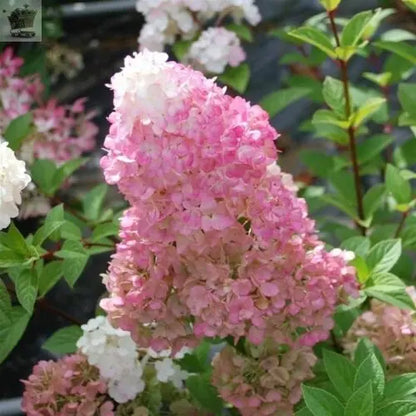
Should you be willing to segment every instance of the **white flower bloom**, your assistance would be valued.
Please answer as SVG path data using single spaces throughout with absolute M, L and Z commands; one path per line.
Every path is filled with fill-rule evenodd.
M 244 19 L 251 25 L 256 25 L 260 22 L 261 18 L 259 11 L 253 0 L 137 0 L 136 9 L 144 15 L 146 21 L 139 38 L 140 50 L 148 49 L 154 51 L 162 51 L 165 45 L 174 43 L 176 39 L 192 39 L 198 31 L 202 29 L 211 19 L 229 16 L 238 23 Z
M 188 378 L 189 374 L 189 373 L 184 370 L 183 370 L 176 364 L 174 364 L 174 370 L 175 370 L 174 374 L 170 377 L 169 381 L 178 389 L 180 389 L 184 387 L 184 381 Z
M 156 372 L 156 376 L 159 381 L 164 383 L 171 382 L 173 383 L 175 387 L 179 388 L 183 388 L 183 381 L 187 378 L 189 374 L 185 371 L 180 368 L 179 365 L 175 364 L 171 358 L 164 358 L 161 360 L 156 361 L 154 365 Z
M 89 363 L 97 367 L 100 371 L 101 376 L 106 380 L 109 386 L 109 393 L 111 397 L 119 403 L 123 403 L 136 397 L 137 394 L 144 390 L 145 385 L 142 379 L 143 371 L 142 367 L 138 359 L 138 354 L 136 346 L 129 332 L 112 327 L 108 320 L 103 315 L 89 320 L 86 324 L 82 326 L 83 334 L 77 343 L 77 347 L 86 356 Z
M 259 11 L 253 0 L 225 0 L 225 2 L 217 2 L 223 5 L 223 11 L 228 10 L 232 17 L 238 22 L 244 19 L 252 25 L 256 25 L 261 21 L 261 16 Z M 218 0 L 210 0 L 216 2 Z
M 227 65 L 235 67 L 245 60 L 246 55 L 241 46 L 239 38 L 234 32 L 219 27 L 217 28 L 210 28 L 203 32 L 197 41 L 192 44 L 184 60 L 192 64 L 197 69 L 216 74 L 223 73 Z
M 30 176 L 26 173 L 25 164 L 23 161 L 17 159 L 13 151 L 8 147 L 8 143 L 3 141 L 0 137 L 0 229 L 6 228 L 10 223 L 10 219 L 16 217 L 19 213 L 17 205 L 21 203 L 21 191 L 29 184 L 31 180 Z
M 145 384 L 142 378 L 142 372 L 125 371 L 121 378 L 113 379 L 108 380 L 108 390 L 109 394 L 116 402 L 120 403 L 124 403 L 135 398 L 137 394 L 143 391 L 145 387 Z
M 158 352 L 157 352 L 150 347 L 149 349 L 148 347 L 147 353 L 151 358 L 155 359 L 160 358 L 171 357 L 172 353 L 171 349 L 162 350 Z M 185 355 L 190 353 L 192 351 L 190 348 L 186 347 L 182 347 L 174 356 L 173 358 L 178 359 L 182 359 Z
M 157 378 L 160 381 L 165 383 L 169 381 L 169 379 L 173 376 L 175 372 L 174 367 L 174 363 L 172 359 L 168 358 L 164 358 L 161 360 L 159 360 L 155 362 L 155 366 Z

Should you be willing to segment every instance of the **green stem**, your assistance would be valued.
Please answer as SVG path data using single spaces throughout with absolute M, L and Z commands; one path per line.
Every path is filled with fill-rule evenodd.
M 352 164 L 355 188 L 357 208 L 358 218 L 363 221 L 365 217 L 364 212 L 363 199 L 363 195 L 359 170 L 359 166 L 357 154 L 355 131 L 355 127 L 351 126 L 348 128 L 349 146 L 350 156 Z M 344 92 L 345 102 L 345 114 L 347 119 L 349 120 L 352 112 L 352 107 L 350 97 L 349 82 L 347 62 L 340 59 L 339 61 L 341 69 L 341 74 Z M 337 28 L 335 23 L 334 12 L 336 11 L 330 11 L 328 15 L 332 31 L 334 35 L 337 47 L 341 46 Z M 359 228 L 362 235 L 366 235 L 366 228 L 357 222 L 357 227 Z

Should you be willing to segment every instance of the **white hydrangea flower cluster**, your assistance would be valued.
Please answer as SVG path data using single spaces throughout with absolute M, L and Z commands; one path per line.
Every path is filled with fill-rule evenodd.
M 250 25 L 257 25 L 261 19 L 259 11 L 253 0 L 137 0 L 136 9 L 145 16 L 146 22 L 138 38 L 140 50 L 148 49 L 152 51 L 163 51 L 165 45 L 171 45 L 177 40 L 190 40 L 196 37 L 198 33 L 202 31 L 200 36 L 191 47 L 190 53 L 185 59 L 193 64 L 197 63 L 199 69 L 212 73 L 222 73 L 227 65 L 236 66 L 246 57 L 238 38 L 235 34 L 221 27 L 217 27 L 214 31 L 202 30 L 215 19 L 219 22 L 228 16 L 238 23 L 245 19 Z M 214 64 L 207 66 L 206 62 L 210 62 L 214 56 Z
M 112 327 L 108 320 L 103 316 L 99 316 L 89 320 L 86 325 L 81 326 L 83 333 L 82 337 L 78 340 L 77 345 L 80 351 L 86 356 L 89 363 L 95 366 L 100 370 L 100 375 L 107 381 L 109 394 L 117 403 L 124 403 L 135 398 L 137 394 L 144 390 L 145 384 L 142 378 L 143 372 L 142 366 L 138 359 L 138 354 L 136 345 L 132 339 L 129 332 Z
M 195 69 L 216 74 L 223 73 L 227 65 L 235 67 L 241 64 L 244 60 L 246 55 L 241 46 L 240 41 L 235 33 L 221 27 L 210 28 L 201 33 L 199 39 L 192 44 L 188 52 L 185 56 L 184 61 L 191 64 Z
M 13 151 L 8 147 L 8 143 L 6 142 L 0 137 L 0 229 L 6 228 L 10 223 L 10 219 L 16 217 L 19 213 L 17 205 L 21 203 L 22 200 L 21 195 L 22 190 L 29 184 L 31 180 L 30 176 L 26 172 L 25 163 L 22 161 L 17 159 Z
M 147 352 L 147 355 L 155 360 L 154 365 L 156 372 L 156 376 L 159 381 L 164 383 L 171 382 L 176 388 L 181 389 L 184 385 L 184 381 L 189 377 L 189 373 L 181 369 L 179 365 L 175 363 L 171 357 L 171 350 L 164 350 L 156 353 L 153 349 L 149 348 Z M 191 351 L 188 347 L 184 347 L 178 352 L 174 356 L 175 359 L 179 359 L 183 358 L 185 354 L 189 353 Z

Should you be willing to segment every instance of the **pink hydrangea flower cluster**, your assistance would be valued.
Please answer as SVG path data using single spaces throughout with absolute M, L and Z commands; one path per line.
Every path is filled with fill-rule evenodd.
M 18 74 L 20 69 L 23 64 L 23 59 L 14 56 L 12 48 L 6 48 L 0 55 L 0 132 L 8 126 L 9 122 L 20 115 L 27 113 L 31 108 L 34 102 L 39 100 L 43 87 L 38 77 L 20 77 Z
M 95 138 L 99 128 L 90 119 L 96 115 L 92 112 L 85 112 L 85 97 L 77 100 L 71 105 L 64 106 L 58 104 L 56 100 L 51 99 L 44 106 L 33 109 L 33 120 L 35 128 L 35 132 L 25 140 L 21 150 L 22 157 L 30 163 L 35 159 L 51 159 L 58 163 L 58 164 L 80 156 L 85 152 L 92 150 L 95 145 Z
M 383 354 L 390 373 L 399 374 L 416 371 L 416 331 L 415 312 L 410 310 L 406 310 L 374 300 L 372 300 L 370 309 L 358 317 L 343 340 L 343 346 L 348 353 L 352 355 L 360 339 L 367 338 L 371 340 L 380 350 Z M 416 293 L 414 287 L 409 287 L 407 291 L 415 301 L 416 299 Z
M 212 379 L 213 385 L 217 387 L 223 399 L 234 405 L 240 412 L 242 416 L 265 415 L 293 416 L 293 406 L 301 399 L 301 383 L 306 380 L 315 377 L 311 369 L 317 360 L 310 347 L 304 347 L 282 352 L 274 345 L 270 344 L 253 350 L 252 354 L 244 355 L 238 353 L 232 346 L 227 346 L 214 358 Z
M 145 51 L 126 58 L 123 70 L 112 78 L 115 110 L 110 116 L 111 128 L 104 144 L 108 152 L 101 162 L 108 183 L 115 184 L 131 204 L 121 222 L 121 241 L 110 265 L 106 284 L 111 296 L 102 301 L 102 306 L 117 325 L 131 332 L 138 344 L 158 350 L 173 347 L 174 351 L 203 337 L 248 337 L 251 342 L 259 344 L 266 338 L 273 338 L 277 343 L 311 345 L 326 338 L 333 325 L 332 315 L 341 293 L 353 294 L 357 291 L 354 270 L 346 264 L 346 254 L 340 250 L 326 251 L 316 235 L 313 221 L 308 218 L 305 200 L 297 198 L 290 175 L 283 174 L 275 163 L 277 133 L 269 124 L 267 113 L 258 106 L 252 106 L 240 97 L 233 98 L 200 73 L 177 63 L 167 62 L 167 54 Z
M 24 62 L 21 58 L 15 57 L 11 48 L 6 48 L 4 52 L 0 54 L 0 131 L 5 130 L 10 122 L 15 118 L 32 110 L 34 127 L 33 131 L 24 141 L 19 157 L 29 163 L 38 158 L 47 158 L 59 163 L 78 157 L 84 152 L 92 150 L 95 144 L 95 139 L 98 129 L 91 121 L 94 114 L 85 112 L 85 99 L 80 99 L 68 106 L 61 106 L 53 99 L 43 104 L 41 100 L 41 94 L 43 87 L 38 77 L 19 77 L 19 71 Z
M 113 404 L 108 398 L 106 385 L 99 375 L 99 370 L 89 364 L 84 356 L 79 354 L 62 357 L 58 362 L 50 361 L 41 361 L 34 367 L 33 372 L 28 379 L 23 381 L 25 385 L 25 391 L 23 396 L 22 409 L 29 416 L 114 416 Z

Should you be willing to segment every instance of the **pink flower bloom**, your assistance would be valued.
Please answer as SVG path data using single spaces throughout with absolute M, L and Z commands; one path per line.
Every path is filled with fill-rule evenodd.
M 41 101 L 41 94 L 43 87 L 38 77 L 20 77 L 18 73 L 23 63 L 22 59 L 14 56 L 11 48 L 6 48 L 4 52 L 0 54 L 0 130 L 4 130 L 13 119 L 32 110 L 34 127 L 33 132 L 27 137 L 18 153 L 19 157 L 29 163 L 38 158 L 52 159 L 56 162 L 61 163 L 80 156 L 84 152 L 92 150 L 95 145 L 95 139 L 98 129 L 91 121 L 94 113 L 85 113 L 85 99 L 79 99 L 69 106 L 62 106 L 57 104 L 56 100 L 51 99 L 44 105 Z
M 25 385 L 25 391 L 23 395 L 22 410 L 29 416 L 74 416 L 78 415 L 87 416 L 114 416 L 113 403 L 107 400 L 107 386 L 101 378 L 96 367 L 89 365 L 85 357 L 79 354 L 66 356 L 56 362 L 52 361 L 41 361 L 33 368 L 33 372 L 28 379 L 23 381 Z
M 404 310 L 397 307 L 380 302 L 376 300 L 372 300 L 370 309 L 358 317 L 348 332 L 343 341 L 343 345 L 346 351 L 352 355 L 360 339 L 365 337 L 371 340 L 382 352 L 387 364 L 390 373 L 398 374 L 416 371 L 416 333 L 415 312 L 408 310 Z M 416 299 L 414 287 L 408 287 L 408 292 L 414 300 Z
M 248 336 L 251 342 L 258 344 L 271 337 L 278 343 L 312 345 L 328 336 L 335 306 L 345 294 L 355 294 L 357 287 L 353 268 L 348 266 L 341 250 L 327 252 L 317 237 L 313 221 L 308 218 L 305 200 L 296 197 L 293 181 L 274 164 L 277 154 L 274 142 L 278 133 L 269 125 L 268 116 L 259 106 L 252 106 L 240 97 L 232 98 L 200 73 L 176 63 L 167 61 L 166 54 L 145 52 L 126 58 L 124 69 L 112 78 L 115 110 L 109 117 L 112 126 L 104 144 L 108 152 L 101 162 L 107 182 L 116 185 L 131 205 L 121 221 L 120 243 L 111 263 L 106 284 L 111 296 L 101 303 L 116 324 L 130 332 L 141 346 L 179 349 L 184 345 L 193 345 L 197 338 L 205 336 L 236 337 Z M 306 329 L 305 335 L 295 336 L 299 328 Z
M 90 121 L 94 114 L 93 112 L 85 113 L 84 103 L 86 99 L 79 99 L 71 106 L 60 106 L 55 100 L 51 99 L 42 107 L 34 109 L 33 113 L 35 130 L 34 134 L 28 137 L 22 146 L 21 153 L 27 161 L 31 162 L 35 159 L 49 159 L 54 161 L 60 163 L 79 157 L 85 152 L 92 150 L 95 145 L 95 139 L 98 129 L 95 124 Z
M 0 54 L 0 130 L 6 129 L 10 121 L 19 116 L 28 112 L 32 106 L 34 102 L 38 101 L 43 88 L 39 78 L 35 76 L 29 77 L 19 77 L 18 73 L 24 61 L 21 58 L 14 56 L 12 48 L 8 47 Z
M 301 391 L 300 387 L 302 382 L 313 377 L 312 367 L 317 360 L 311 349 L 304 347 L 282 353 L 275 345 L 267 343 L 257 348 L 253 348 L 256 354 L 240 355 L 232 346 L 227 346 L 214 358 L 212 380 L 213 384 L 218 390 L 223 399 L 238 408 L 242 416 L 262 415 L 293 415 L 293 405 L 301 399 Z

